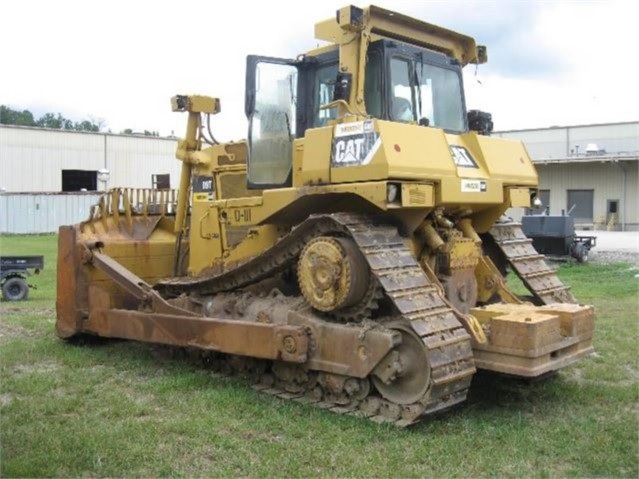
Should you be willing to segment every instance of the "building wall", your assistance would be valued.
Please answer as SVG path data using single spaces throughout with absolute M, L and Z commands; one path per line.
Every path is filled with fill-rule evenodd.
M 618 220 L 613 228 L 631 231 L 639 230 L 639 161 L 620 161 L 616 162 L 554 163 L 536 164 L 539 175 L 539 185 L 540 189 L 550 190 L 550 205 L 550 214 L 561 214 L 562 210 L 567 213 L 571 205 L 568 205 L 568 190 L 593 190 L 593 224 L 576 225 L 579 227 L 605 229 L 608 221 L 607 212 L 608 200 L 619 200 Z M 507 214 L 515 219 L 519 219 L 526 212 L 522 209 L 510 209 Z
M 594 189 L 593 206 L 593 223 L 603 225 L 607 224 L 607 200 L 619 200 L 618 224 L 620 228 L 625 220 L 625 230 L 639 230 L 638 211 L 638 161 L 625 161 L 623 162 L 590 162 L 582 164 L 574 163 L 555 163 L 536 165 L 539 173 L 540 183 L 540 189 L 550 189 L 550 214 L 560 214 L 562 210 L 568 211 L 571 205 L 568 205 L 568 190 L 582 189 Z M 624 178 L 625 180 L 625 194 L 624 191 Z
M 0 193 L 0 233 L 23 234 L 48 233 L 57 232 L 60 225 L 75 224 L 88 219 L 91 206 L 97 203 L 100 193 L 91 192 L 76 193 L 37 194 L 25 193 L 21 194 L 15 193 Z
M 568 211 L 568 190 L 593 190 L 593 222 L 595 227 L 605 227 L 607 216 L 607 200 L 619 200 L 619 223 L 615 227 L 630 230 L 639 230 L 638 186 L 637 167 L 639 160 L 639 121 L 631 122 L 591 125 L 584 125 L 525 130 L 496 132 L 493 136 L 516 139 L 523 141 L 539 173 L 540 189 L 550 189 L 550 214 L 561 214 L 561 210 Z M 512 209 L 507 213 L 518 220 L 524 213 L 524 209 Z M 586 152 L 589 145 L 596 145 L 597 152 Z M 625 200 L 624 197 L 624 168 L 625 172 Z
M 585 156 L 587 146 L 594 143 L 599 150 L 604 150 L 606 154 L 639 153 L 639 122 L 627 122 L 608 124 L 572 126 L 525 130 L 496 132 L 493 136 L 516 139 L 524 141 L 529 153 L 534 160 L 563 158 Z
M 151 175 L 169 173 L 171 177 L 171 186 L 177 188 L 181 163 L 175 159 L 176 140 L 163 138 L 80 132 L 0 125 L 0 187 L 9 192 L 60 192 L 62 188 L 62 170 L 71 169 L 96 171 L 106 167 L 110 172 L 110 177 L 106 185 L 99 185 L 100 189 L 118 186 L 135 187 L 151 187 Z

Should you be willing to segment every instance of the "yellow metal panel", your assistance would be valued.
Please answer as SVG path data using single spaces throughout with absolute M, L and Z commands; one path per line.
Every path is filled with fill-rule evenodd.
M 485 205 L 498 204 L 502 203 L 504 199 L 502 186 L 501 182 L 488 179 L 482 180 L 463 178 L 445 178 L 441 180 L 441 188 L 438 189 L 437 204 L 450 205 L 456 204 L 461 207 L 465 205 Z M 483 183 L 483 185 L 473 186 L 479 183 Z
M 531 206 L 530 201 L 530 188 L 508 188 L 509 206 L 512 207 L 523 207 L 528 208 Z
M 399 40 L 403 40 L 448 54 L 458 59 L 464 65 L 468 63 L 484 63 L 486 59 L 486 52 L 483 46 L 479 52 L 473 38 L 462 34 L 391 11 L 373 6 L 364 9 L 364 25 L 360 28 L 369 30 L 384 37 Z M 345 43 L 358 33 L 351 33 L 350 28 L 341 28 L 335 18 L 316 23 L 315 28 L 315 38 L 336 43 Z
M 411 183 L 402 183 L 401 188 L 401 199 L 403 207 L 429 207 L 434 206 L 435 202 L 434 185 Z
M 229 269 L 247 259 L 262 253 L 275 244 L 280 234 L 280 232 L 276 226 L 269 225 L 254 227 L 250 229 L 245 239 L 231 249 L 224 252 L 224 268 Z
M 377 121 L 383 144 L 384 157 L 388 164 L 388 177 L 395 179 L 433 179 L 455 175 L 455 166 L 452 160 L 448 144 L 444 132 L 438 129 L 427 128 L 416 125 L 403 124 L 383 121 Z
M 536 186 L 538 182 L 538 178 L 537 173 L 527 152 L 522 142 L 484 136 L 477 136 L 477 141 L 483 153 L 489 173 L 491 178 L 503 180 L 507 184 L 531 185 Z
M 484 153 L 478 143 L 476 133 L 468 133 L 461 135 L 447 134 L 446 138 L 451 148 L 451 153 L 454 162 L 455 156 L 452 150 L 456 147 L 460 147 L 466 150 L 467 154 L 474 165 L 466 167 L 462 166 L 457 161 L 456 166 L 457 173 L 460 177 L 467 178 L 489 178 L 487 166 Z
M 218 218 L 218 209 L 203 202 L 198 203 L 194 203 L 191 218 L 191 226 L 188 274 L 196 274 L 206 268 L 213 266 L 220 261 L 222 253 L 220 230 L 220 226 Z
M 329 183 L 329 167 L 331 159 L 331 153 L 332 127 L 325 127 L 306 130 L 304 143 L 300 142 L 301 147 L 298 151 L 296 140 L 296 146 L 294 151 L 293 174 L 293 185 L 298 186 Z

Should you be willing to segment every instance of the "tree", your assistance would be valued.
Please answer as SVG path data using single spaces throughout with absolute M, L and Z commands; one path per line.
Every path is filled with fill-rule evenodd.
M 73 122 L 63 117 L 61 113 L 57 113 L 57 116 L 52 113 L 46 113 L 37 120 L 36 123 L 37 126 L 45 128 L 58 129 L 71 129 L 73 126 Z
M 91 117 L 87 120 L 76 122 L 64 117 L 61 113 L 54 114 L 52 113 L 46 113 L 35 121 L 33 115 L 29 110 L 18 111 L 4 105 L 0 105 L 0 124 L 27 126 L 36 126 L 44 128 L 82 131 L 99 132 L 105 125 L 104 119 Z
M 95 124 L 88 120 L 83 120 L 85 121 L 75 123 L 74 128 L 75 130 L 80 131 L 98 132 L 99 130 L 99 126 Z
M 4 105 L 0 105 L 0 124 L 16 125 L 27 126 L 36 126 L 36 123 L 34 119 L 33 115 L 30 111 L 26 110 L 21 111 L 15 110 L 9 107 Z

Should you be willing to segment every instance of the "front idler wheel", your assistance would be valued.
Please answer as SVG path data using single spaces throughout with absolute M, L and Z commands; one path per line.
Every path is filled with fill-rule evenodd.
M 402 339 L 401 343 L 388 354 L 373 371 L 372 379 L 374 385 L 383 398 L 394 403 L 405 405 L 420 401 L 426 395 L 431 383 L 430 366 L 425 345 L 409 324 L 399 321 L 391 322 L 387 327 L 400 333 Z

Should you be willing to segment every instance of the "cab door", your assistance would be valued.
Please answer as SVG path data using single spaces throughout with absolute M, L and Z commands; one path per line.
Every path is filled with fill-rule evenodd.
M 249 122 L 248 140 L 249 148 L 247 171 L 247 185 L 249 189 L 266 189 L 290 186 L 292 181 L 292 149 L 298 121 L 298 89 L 299 63 L 293 60 L 256 56 L 248 56 L 247 61 L 245 112 Z

